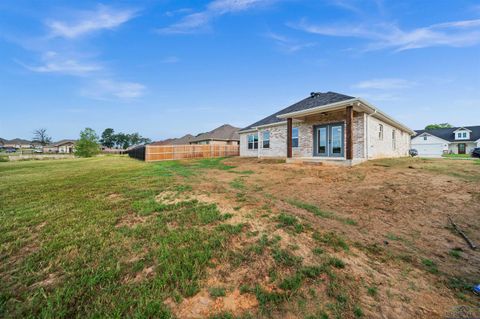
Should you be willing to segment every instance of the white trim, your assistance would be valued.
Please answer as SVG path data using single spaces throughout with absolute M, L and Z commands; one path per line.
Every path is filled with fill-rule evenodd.
M 323 112 L 330 111 L 343 108 L 344 106 L 353 105 L 353 102 L 357 101 L 359 99 L 355 98 L 354 99 L 344 100 L 346 101 L 337 102 L 325 105 L 315 107 L 303 110 L 287 113 L 278 115 L 277 117 L 280 118 L 284 119 L 288 118 L 292 118 L 296 116 L 303 116 L 312 115 L 318 113 L 319 111 Z
M 361 98 L 357 98 L 360 102 L 366 105 L 371 108 L 374 112 L 372 116 L 376 117 L 382 120 L 382 121 L 389 122 L 394 126 L 400 129 L 405 131 L 411 135 L 412 136 L 416 134 L 415 131 L 414 131 L 402 123 L 394 119 L 382 111 L 365 100 Z M 384 120 L 386 119 L 387 121 Z
M 454 133 L 458 131 L 467 131 L 471 133 L 472 131 L 464 127 L 460 127 L 452 132 L 454 132 Z
M 287 123 L 286 121 L 280 121 L 282 122 L 278 122 L 267 124 L 261 125 L 253 127 L 253 129 L 258 129 L 256 130 L 260 129 L 276 126 L 283 125 Z
M 255 132 L 258 130 L 254 128 L 249 128 L 251 129 L 240 131 L 237 132 L 240 134 L 245 134 Z

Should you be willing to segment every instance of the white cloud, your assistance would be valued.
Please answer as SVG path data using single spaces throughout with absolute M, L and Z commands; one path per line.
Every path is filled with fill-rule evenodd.
M 120 10 L 101 5 L 99 5 L 96 10 L 77 12 L 72 21 L 64 22 L 66 21 L 51 20 L 46 22 L 47 26 L 50 28 L 52 36 L 61 37 L 72 39 L 92 32 L 104 29 L 113 29 L 132 19 L 136 13 L 134 10 Z
M 315 45 L 315 43 L 309 42 L 300 42 L 279 34 L 277 33 L 270 32 L 265 34 L 265 37 L 269 38 L 275 41 L 275 42 L 279 47 L 282 51 L 289 53 L 293 53 L 309 47 L 311 47 Z
M 382 79 L 374 79 L 363 81 L 357 83 L 352 86 L 353 88 L 362 89 L 368 89 L 387 90 L 402 89 L 411 87 L 415 85 L 415 83 L 404 79 L 394 78 L 384 78 Z
M 91 98 L 101 100 L 110 100 L 115 99 L 127 101 L 142 97 L 145 93 L 146 87 L 142 84 L 134 82 L 127 82 L 117 81 L 110 79 L 103 79 L 92 82 L 88 87 L 84 88 L 81 92 L 82 95 Z
M 63 57 L 56 52 L 50 51 L 42 55 L 42 60 L 43 64 L 35 66 L 25 64 L 21 62 L 17 62 L 27 69 L 33 72 L 44 73 L 55 73 L 71 75 L 80 76 L 84 76 L 93 72 L 101 70 L 102 68 L 100 65 L 92 63 L 87 63 L 81 62 L 74 58 L 69 58 Z
M 214 0 L 208 4 L 204 11 L 193 13 L 185 16 L 179 21 L 167 27 L 158 29 L 157 32 L 164 34 L 181 34 L 192 33 L 206 28 L 212 19 L 230 13 L 247 10 L 257 6 L 269 4 L 277 0 Z
M 315 25 L 302 21 L 297 24 L 290 24 L 291 27 L 310 33 L 327 36 L 362 38 L 370 41 L 366 50 L 376 50 L 390 48 L 397 51 L 438 46 L 461 47 L 473 46 L 480 43 L 480 19 L 474 19 L 435 24 L 425 27 L 418 28 L 407 31 L 402 29 L 394 24 L 358 25 Z

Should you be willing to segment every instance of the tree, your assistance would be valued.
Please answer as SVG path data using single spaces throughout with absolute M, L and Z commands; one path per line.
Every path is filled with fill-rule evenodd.
M 104 130 L 101 136 L 100 143 L 104 146 L 110 148 L 114 147 L 116 142 L 116 137 L 112 128 L 108 128 Z
M 34 135 L 33 142 L 36 142 L 44 146 L 51 143 L 52 141 L 51 137 L 47 135 L 46 131 L 48 131 L 44 128 L 41 128 L 34 131 Z
M 138 132 L 136 132 L 132 134 L 127 135 L 129 136 L 130 147 L 131 146 L 139 145 L 149 143 L 152 141 L 148 138 L 145 138 L 141 136 Z
M 98 136 L 94 130 L 90 128 L 86 128 L 80 132 L 80 138 L 75 146 L 75 155 L 82 157 L 92 157 L 100 152 L 100 146 L 98 142 Z
M 127 149 L 130 145 L 130 140 L 128 134 L 121 133 L 117 133 L 116 135 L 115 133 L 115 139 L 117 147 L 119 147 L 123 149 Z
M 425 129 L 426 130 L 430 130 L 442 128 L 452 128 L 453 126 L 451 124 L 447 123 L 441 123 L 439 124 L 431 124 L 426 126 Z

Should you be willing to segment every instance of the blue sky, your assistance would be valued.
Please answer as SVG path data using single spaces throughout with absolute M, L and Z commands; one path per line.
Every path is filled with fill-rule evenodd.
M 430 123 L 449 122 L 455 125 L 480 125 L 480 2 L 471 0 L 404 1 L 390 0 L 223 0 L 201 1 L 164 0 L 154 1 L 38 1 L 6 0 L 0 2 L 0 138 L 32 138 L 33 129 L 46 128 L 54 140 L 77 137 L 82 128 L 91 127 L 101 133 L 107 127 L 126 132 L 138 132 L 152 140 L 206 131 L 225 123 L 243 127 L 309 95 L 313 91 L 334 91 L 364 98 L 412 128 L 419 129 Z

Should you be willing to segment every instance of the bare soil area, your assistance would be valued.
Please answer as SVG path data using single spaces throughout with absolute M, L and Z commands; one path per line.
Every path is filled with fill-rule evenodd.
M 225 159 L 224 164 L 235 166 L 233 170 L 210 170 L 195 178 L 180 178 L 182 183 L 190 185 L 189 191 L 178 196 L 218 205 L 222 212 L 234 215 L 226 223 L 243 225 L 243 232 L 230 242 L 223 259 L 210 269 L 199 294 L 178 303 L 169 302 L 175 314 L 183 318 L 200 318 L 217 313 L 228 312 L 238 316 L 248 311 L 259 316 L 294 318 L 325 315 L 346 317 L 387 318 L 442 318 L 456 311 L 455 307 L 462 305 L 475 309 L 479 308 L 479 297 L 471 293 L 471 286 L 480 282 L 480 251 L 471 250 L 447 221 L 450 215 L 475 243 L 480 243 L 480 165 L 472 161 L 406 159 L 373 161 L 351 168 L 328 166 L 314 166 L 274 163 L 253 159 Z M 344 267 L 336 268 L 334 277 L 322 275 L 315 280 L 306 278 L 300 286 L 290 289 L 280 283 L 294 275 L 296 267 L 281 265 L 275 255 L 277 250 L 286 251 L 301 259 L 303 267 L 314 266 L 323 261 L 320 250 L 344 262 Z M 271 292 L 287 293 L 287 302 L 272 305 L 258 300 L 259 290 Z M 225 296 L 214 299 L 208 296 L 207 289 L 218 286 L 226 288 Z M 340 295 L 331 290 L 333 277 L 342 288 Z M 261 249 L 263 235 L 264 250 L 253 256 L 252 250 Z M 170 193 L 156 198 L 172 198 Z

